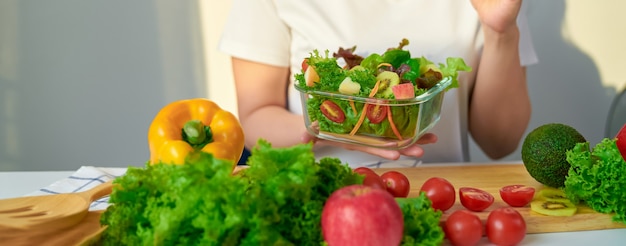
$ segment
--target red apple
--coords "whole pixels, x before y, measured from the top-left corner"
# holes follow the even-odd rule
[[[317,72],[314,67],[310,66],[307,66],[307,68],[304,73],[306,85],[310,87],[314,86],[314,84],[319,82],[320,80],[320,78]]]
[[[397,246],[402,241],[404,224],[402,211],[392,195],[388,192],[384,190],[362,185],[351,185],[339,189],[331,194],[324,206],[322,213],[321,222],[324,239],[329,246],[339,245],[344,246],[357,245],[361,246],[368,245],[374,245],[379,246],[390,245]]]
[[[412,83],[400,83],[402,84],[395,85],[392,87],[392,91],[396,99],[407,99],[414,98],[415,96],[415,91],[414,87]]]
[[[624,124],[624,125],[617,134],[616,137],[616,144],[624,160],[626,160],[626,124]]]

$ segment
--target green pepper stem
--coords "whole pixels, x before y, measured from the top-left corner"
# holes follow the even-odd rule
[[[205,126],[200,120],[189,120],[184,124],[182,131],[183,140],[187,141],[190,145],[194,146],[205,145],[212,141],[212,133],[209,126]]]

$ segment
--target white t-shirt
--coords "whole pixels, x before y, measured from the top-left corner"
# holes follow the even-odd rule
[[[450,0],[426,1],[422,0],[263,0],[233,0],[231,13],[224,28],[224,32],[219,45],[220,50],[234,57],[279,66],[290,67],[292,75],[288,91],[288,108],[292,113],[302,114],[299,92],[293,87],[293,74],[300,73],[301,62],[314,50],[336,52],[339,47],[348,48],[357,46],[356,53],[365,57],[371,53],[383,53],[387,48],[394,47],[405,37],[411,43],[403,48],[410,51],[413,57],[424,56],[435,63],[444,62],[447,57],[462,57],[469,66],[477,68],[483,36],[477,15],[470,1]],[[438,143],[424,145],[425,155],[419,160],[409,160],[413,162],[456,162],[469,160],[468,147],[467,120],[468,88],[463,83],[474,79],[476,69],[471,73],[461,72],[459,77],[460,87],[449,90],[445,94],[440,121],[430,131],[438,135]],[[334,147],[327,147],[316,150],[317,158],[326,156],[337,157],[353,166],[374,165],[384,160],[375,156],[355,151],[350,151]],[[519,45],[522,65],[528,65],[537,62],[536,56],[528,30],[523,7],[517,21],[521,36]]]

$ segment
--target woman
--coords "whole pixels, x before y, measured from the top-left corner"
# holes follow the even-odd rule
[[[459,75],[460,87],[446,92],[440,122],[414,145],[399,151],[377,149],[317,140],[315,146],[316,155],[337,157],[353,166],[365,165],[387,159],[418,158],[426,162],[449,162],[468,161],[468,132],[486,155],[494,159],[502,158],[516,149],[529,122],[531,107],[526,84],[525,66],[537,62],[527,28],[521,0],[467,1],[450,0],[440,1],[406,0],[338,0],[297,1],[287,0],[233,0],[232,9],[220,43],[220,49],[232,56],[232,64],[238,99],[238,113],[246,135],[246,145],[252,148],[259,138],[265,139],[277,147],[286,146],[315,140],[305,131],[299,94],[293,87],[293,75],[300,72],[302,61],[313,49],[335,51],[340,47],[348,48],[357,45],[356,53],[364,56],[372,52],[380,53],[405,38],[411,42],[406,48],[414,56],[423,56],[437,63],[444,62],[447,57],[461,57],[473,70],[469,73],[464,72]]]

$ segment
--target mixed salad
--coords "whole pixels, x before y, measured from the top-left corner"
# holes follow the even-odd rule
[[[449,89],[458,87],[457,75],[459,71],[471,71],[462,58],[450,57],[446,59],[446,64],[436,64],[424,57],[412,57],[409,51],[403,48],[410,43],[404,38],[397,47],[390,48],[381,54],[373,53],[365,57],[355,54],[356,46],[348,49],[341,48],[331,56],[327,50],[323,55],[316,49],[302,62],[302,72],[295,75],[297,89],[313,96],[308,98],[305,107],[311,122],[317,122],[320,131],[342,134],[377,136],[402,140],[414,136],[417,128],[420,107],[424,107],[421,112],[425,118],[438,114],[438,108],[428,108],[441,105],[415,99],[430,90],[440,89],[440,94]],[[447,88],[436,88],[442,82],[447,82]],[[318,94],[314,92],[327,92],[335,95]],[[340,66],[338,62],[343,60],[344,66]]]

